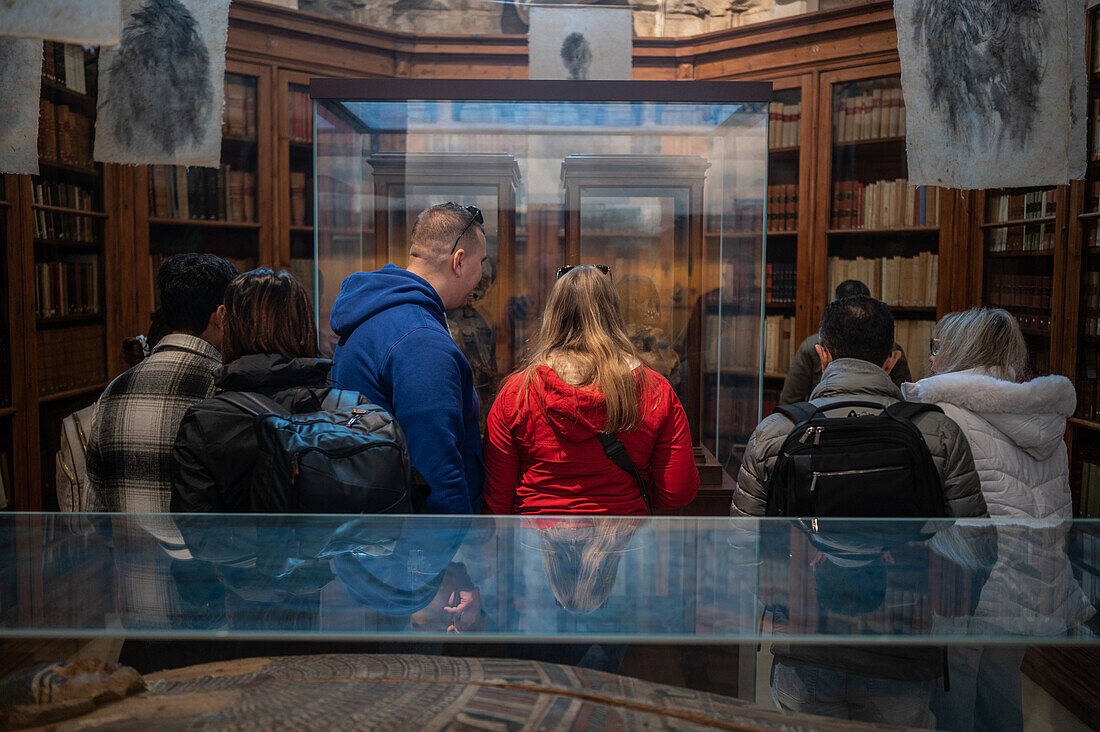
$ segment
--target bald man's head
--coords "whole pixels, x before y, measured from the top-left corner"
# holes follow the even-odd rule
[[[446,203],[430,207],[419,214],[410,232],[409,257],[421,260],[430,267],[441,267],[450,256],[457,237],[466,229],[457,248],[471,249],[478,239],[477,230],[484,236],[484,226],[475,222],[471,223],[471,214],[461,205]]]

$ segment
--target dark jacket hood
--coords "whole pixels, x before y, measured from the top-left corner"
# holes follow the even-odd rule
[[[438,294],[426,280],[406,270],[389,263],[379,271],[354,273],[343,280],[340,292],[333,305],[330,321],[333,332],[342,337],[349,335],[359,324],[383,311],[399,305],[412,304],[424,307],[446,328],[447,324],[444,306]]]
[[[291,387],[324,387],[328,385],[332,362],[327,359],[301,358],[290,359],[280,354],[254,354],[241,357],[217,369],[214,376],[215,386],[224,391],[250,391],[276,389]]]
[[[533,379],[532,388],[528,393],[541,402],[541,407],[555,433],[564,440],[575,443],[591,439],[601,431],[606,423],[606,400],[601,392],[573,386],[567,383],[553,370],[547,366],[539,366]]]

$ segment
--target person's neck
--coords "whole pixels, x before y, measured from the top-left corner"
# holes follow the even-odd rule
[[[445,290],[442,286],[445,281],[443,277],[440,273],[429,267],[421,260],[411,258],[406,270],[416,275],[426,281],[431,286],[446,308],[447,299],[445,295]]]

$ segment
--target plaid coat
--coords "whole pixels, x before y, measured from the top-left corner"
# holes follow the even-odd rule
[[[87,450],[87,468],[96,510],[132,513],[168,512],[171,495],[170,457],[180,424],[188,407],[214,394],[213,372],[221,365],[219,350],[197,336],[170,334],[161,340],[148,358],[115,379],[100,396]]]

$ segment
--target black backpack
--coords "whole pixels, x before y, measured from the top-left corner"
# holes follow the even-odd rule
[[[251,511],[258,513],[322,513],[333,514],[412,513],[410,494],[410,464],[404,435],[393,416],[378,406],[358,403],[359,396],[357,392],[332,389],[323,401],[321,412],[293,414],[271,398],[253,392],[226,392],[217,396],[254,417],[259,453],[250,488]]]
[[[773,472],[767,482],[767,516],[826,517],[936,518],[945,516],[944,492],[940,476],[921,433],[912,420],[924,412],[943,412],[935,405],[899,402],[887,406],[867,401],[841,401],[818,407],[808,402],[778,406],[774,411],[793,421],[795,426],[784,442]],[[845,417],[827,417],[824,413],[849,409]],[[856,413],[869,408],[875,410],[871,415]]]

